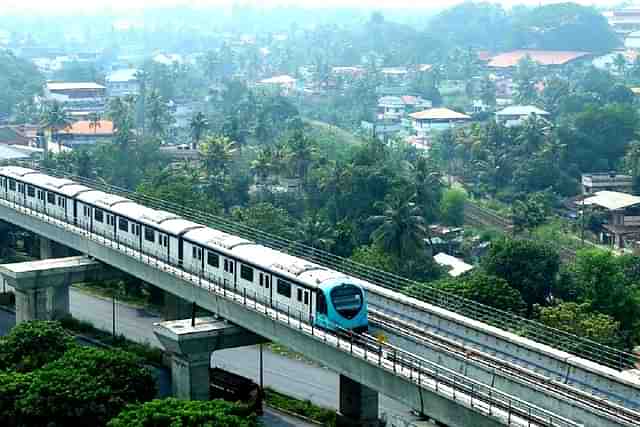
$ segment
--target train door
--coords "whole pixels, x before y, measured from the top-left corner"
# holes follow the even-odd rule
[[[261,272],[260,271],[259,276],[258,291],[261,293],[263,301],[271,305],[272,299],[272,285],[271,287],[272,278],[270,274]]]
[[[191,258],[190,262],[188,265],[190,272],[197,274],[201,274],[203,267],[203,249],[195,245],[192,245]]]
[[[227,288],[231,287],[236,288],[236,284],[234,279],[235,263],[232,259],[223,258],[223,274],[222,274],[224,286]]]
[[[81,214],[78,219],[78,225],[83,229],[91,231],[92,229],[92,221],[93,209],[89,206],[82,204]]]
[[[40,189],[36,189],[36,196],[37,210],[40,212],[45,212],[45,206],[46,202],[45,197],[45,191]]]

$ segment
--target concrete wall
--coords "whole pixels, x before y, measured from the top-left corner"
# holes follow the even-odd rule
[[[640,409],[640,381],[635,382],[616,371],[570,354],[499,329],[409,297],[401,296],[383,288],[372,286],[368,292],[370,306],[383,308],[386,314],[392,312],[399,318],[411,320],[433,332],[489,354],[547,376],[555,380],[567,383],[590,393],[622,404],[627,407]]]

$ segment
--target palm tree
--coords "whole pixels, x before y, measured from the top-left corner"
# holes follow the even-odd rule
[[[328,251],[335,245],[335,238],[336,234],[331,224],[317,214],[305,217],[298,225],[296,233],[297,237],[296,241],[312,248]]]
[[[429,161],[425,156],[421,156],[416,162],[414,169],[414,180],[416,188],[416,200],[422,210],[423,216],[428,223],[431,223],[437,219],[439,215],[439,207],[443,189],[442,176],[437,170]]]
[[[415,195],[405,194],[392,197],[385,203],[381,215],[369,217],[369,222],[378,226],[371,235],[373,241],[389,253],[394,255],[396,259],[404,261],[415,257],[425,248],[425,240],[428,236],[428,231],[420,209],[415,202]]]
[[[172,119],[166,103],[165,101],[157,89],[154,89],[149,92],[146,98],[146,109],[145,113],[149,123],[149,129],[152,135],[157,138],[162,137],[166,134],[167,126],[171,123]]]
[[[627,61],[625,57],[620,53],[619,53],[614,57],[613,64],[620,76],[624,78],[624,77],[626,73]]]
[[[251,169],[257,179],[258,183],[264,183],[267,179],[276,169],[276,165],[274,155],[274,149],[270,146],[266,146],[258,151],[257,158],[251,162]]]
[[[94,134],[97,133],[97,128],[101,128],[101,118],[99,114],[100,113],[93,112],[95,113],[90,113],[88,117],[90,123],[89,124],[89,128],[94,130]]]
[[[316,146],[301,132],[296,132],[286,143],[286,148],[288,152],[288,156],[293,174],[298,178],[304,181],[306,178],[308,170],[316,155]]]
[[[44,128],[49,130],[51,135],[52,140],[57,140],[57,135],[60,130],[68,128],[72,123],[68,114],[61,103],[54,101],[49,104],[45,110],[41,119],[41,126]],[[44,154],[43,158],[45,162],[49,159],[49,153],[48,140],[45,134],[43,141]]]
[[[200,151],[202,155],[206,172],[209,177],[225,176],[228,172],[232,160],[234,155],[237,150],[235,142],[225,137],[215,136],[210,136],[204,140],[200,147]]]
[[[209,125],[208,121],[206,117],[203,112],[197,112],[192,118],[190,124],[191,131],[193,139],[193,144],[192,148],[197,149],[199,143],[202,137],[207,129]]]

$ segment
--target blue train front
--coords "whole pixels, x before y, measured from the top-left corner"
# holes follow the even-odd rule
[[[316,314],[314,318],[314,324],[325,329],[335,331],[341,329],[351,330],[355,332],[365,332],[368,328],[368,317],[366,291],[360,285],[343,277],[338,279],[330,280],[319,285],[316,304]]]

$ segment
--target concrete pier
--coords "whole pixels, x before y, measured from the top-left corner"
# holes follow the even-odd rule
[[[339,411],[337,419],[337,427],[376,427],[380,425],[378,417],[378,392],[343,375],[339,376]]]
[[[194,327],[190,319],[163,322],[154,324],[154,333],[164,347],[171,355],[172,383],[174,397],[187,400],[209,400],[209,379],[210,356],[213,351],[231,348],[253,345],[266,342],[265,339],[249,331],[224,320],[207,317],[196,319]]]
[[[105,280],[121,276],[120,272],[106,266],[99,262],[82,256],[0,265],[0,275],[8,285],[14,288],[16,301],[16,323],[34,320],[52,320],[69,315],[69,286],[74,283],[90,281]],[[51,247],[45,244],[45,251]]]

